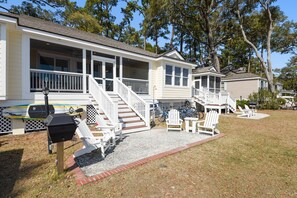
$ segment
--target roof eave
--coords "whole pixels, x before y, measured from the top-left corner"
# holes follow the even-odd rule
[[[162,57],[159,57],[155,60],[158,61],[162,61],[166,60],[164,61],[169,61],[181,63],[188,66],[191,66],[193,70],[197,65],[196,64],[185,61],[172,58],[164,56],[160,56]]]
[[[191,75],[195,76],[208,75],[212,75],[217,76],[224,77],[225,75],[221,73],[211,72],[202,72],[200,73],[194,73]]]

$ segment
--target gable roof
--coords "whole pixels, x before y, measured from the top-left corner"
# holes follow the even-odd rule
[[[173,50],[166,52],[162,54],[161,55],[161,56],[165,56],[181,60],[185,60],[185,58],[175,49],[174,48]],[[176,57],[174,57],[175,54]]]
[[[227,73],[225,77],[224,76],[222,80],[225,81],[239,80],[250,79],[261,79],[266,80],[266,79],[261,77],[258,75],[251,73],[240,73],[231,72]]]
[[[193,74],[206,73],[207,72],[218,73],[220,72],[216,72],[218,71],[212,66],[207,66],[209,67],[198,67],[192,71]]]
[[[19,26],[33,29],[56,34],[68,37],[101,45],[122,50],[130,52],[155,58],[159,57],[159,55],[127,44],[117,41],[116,40],[92,33],[87,32],[73,28],[64,26],[48,21],[33,17],[25,15],[20,15],[2,12],[0,12],[0,15],[11,17],[16,19]]]

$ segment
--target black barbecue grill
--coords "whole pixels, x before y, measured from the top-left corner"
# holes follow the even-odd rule
[[[44,122],[46,125],[48,129],[48,133],[51,139],[52,143],[63,142],[69,140],[71,140],[73,137],[77,126],[73,118],[67,114],[63,114],[65,113],[61,114],[52,114],[48,116]]]

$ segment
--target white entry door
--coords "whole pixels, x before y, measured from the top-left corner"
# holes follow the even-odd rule
[[[93,60],[93,73],[92,73],[94,78],[98,83],[98,84],[102,85],[103,89],[106,91],[113,91],[114,89],[114,85],[113,81],[116,77],[116,67],[115,62],[107,60],[102,60],[98,58]]]

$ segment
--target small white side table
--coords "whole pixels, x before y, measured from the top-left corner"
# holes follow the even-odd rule
[[[186,132],[190,132],[191,131],[193,133],[197,132],[196,131],[196,127],[198,119],[199,118],[187,117],[185,119],[185,128]]]

